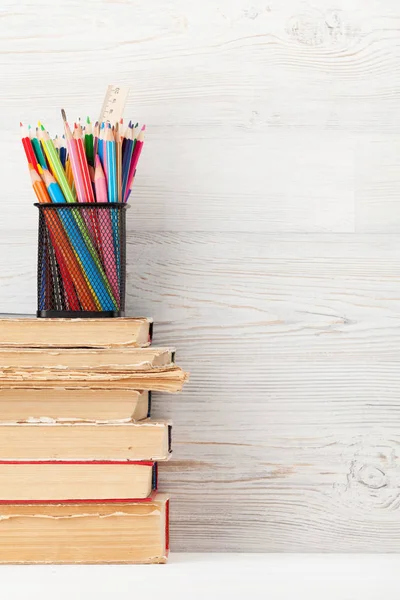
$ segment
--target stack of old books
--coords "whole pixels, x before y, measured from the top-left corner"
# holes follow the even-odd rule
[[[157,461],[167,461],[171,452],[171,425],[168,421],[150,420],[150,390],[179,392],[187,376],[174,362],[173,349],[151,347],[152,324],[150,320],[125,318],[76,320],[0,319],[0,563],[132,563],[165,562],[168,554],[169,502],[167,495],[157,491]]]

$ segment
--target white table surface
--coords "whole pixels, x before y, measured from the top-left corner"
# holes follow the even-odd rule
[[[400,555],[394,555],[240,554],[172,554],[168,565],[129,566],[0,566],[1,599],[11,600],[140,600],[164,599],[169,600],[211,600],[215,599],[244,600],[398,600],[400,596]]]

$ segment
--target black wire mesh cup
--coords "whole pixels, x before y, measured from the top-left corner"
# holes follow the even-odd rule
[[[123,316],[125,308],[126,267],[126,210],[129,205],[122,203],[57,203],[41,204],[35,203],[39,210],[38,246],[37,316],[51,318],[94,318]]]

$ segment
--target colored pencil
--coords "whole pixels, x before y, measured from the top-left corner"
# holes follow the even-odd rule
[[[82,131],[81,126],[75,124],[74,130],[73,137],[76,143],[78,158],[84,189],[84,197],[86,199],[81,202],[94,202],[94,196],[88,167],[88,163],[86,157],[84,146],[82,138]]]
[[[110,127],[108,127],[106,131],[106,150],[107,178],[108,200],[110,202],[117,202],[118,198],[117,185],[116,160],[116,152],[114,136]]]
[[[26,133],[23,125],[20,121],[20,129],[22,142],[28,163],[32,164],[35,170],[37,171],[37,161],[32,144],[30,138]]]
[[[93,129],[93,135],[94,139],[93,144],[93,150],[94,162],[95,160],[95,156],[97,155],[98,151],[99,131],[99,124],[97,120]]]
[[[115,129],[115,134],[116,156],[116,162],[117,184],[117,201],[122,203],[122,144],[120,132],[120,126],[117,122]]]
[[[116,210],[111,208],[109,209],[102,209],[100,212],[100,228],[101,242],[103,249],[105,270],[112,288],[115,296],[119,303],[119,281],[117,271],[116,259],[112,225],[111,221],[110,212]],[[108,203],[107,192],[107,185],[99,157],[95,156],[95,173],[94,178],[95,182],[96,200],[100,203]]]
[[[49,135],[45,130],[43,124],[40,131],[41,141],[53,174],[62,191],[66,202],[74,202],[75,200],[67,180],[66,175],[52,141]]]
[[[36,136],[34,136],[32,132],[31,139],[32,147],[33,147],[36,158],[37,163],[43,168],[47,168],[47,164],[41,145],[37,135],[38,130],[36,128]]]
[[[80,158],[76,140],[74,138],[66,118],[65,112],[62,109],[62,113],[64,121],[65,136],[72,173],[78,200],[78,202],[88,202],[81,166]]]
[[[134,146],[133,135],[133,131],[130,127],[126,133],[124,148],[122,167],[122,198],[126,198],[127,192],[126,194],[128,184],[129,172],[132,159],[133,152]]]
[[[67,156],[67,151],[65,138],[65,134],[64,134],[61,139],[60,144],[60,149],[59,153],[60,161],[65,170],[65,168]]]
[[[85,144],[85,150],[87,161],[90,166],[94,167],[94,149],[93,145],[94,143],[92,129],[92,125],[89,118],[88,116],[85,129],[85,138],[84,136]]]

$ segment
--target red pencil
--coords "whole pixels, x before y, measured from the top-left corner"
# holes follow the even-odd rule
[[[30,138],[26,133],[23,125],[20,121],[20,127],[22,143],[24,148],[28,164],[31,164],[38,173],[37,160]]]

